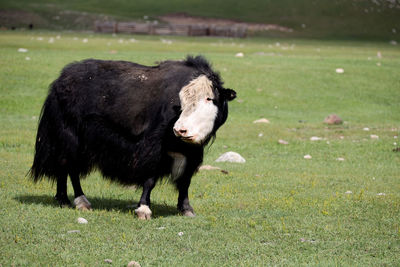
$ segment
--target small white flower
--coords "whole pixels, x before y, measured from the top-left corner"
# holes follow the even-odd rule
[[[28,52],[28,49],[24,48],[20,48],[19,47],[18,52],[24,53]]]
[[[385,196],[387,194],[383,193],[379,193],[376,195],[381,196]]]
[[[350,191],[346,191],[345,194],[352,194],[353,192],[349,190]]]
[[[345,159],[340,157],[336,159],[339,161],[344,161]]]
[[[304,159],[311,159],[312,157],[312,156],[307,154],[307,155],[304,156]]]
[[[364,131],[368,131],[371,130],[367,127],[363,128]]]
[[[244,54],[241,52],[240,52],[236,54],[235,57],[244,57]]]
[[[183,236],[184,233],[183,232],[179,232],[178,235],[179,236]]]
[[[373,139],[379,139],[379,136],[377,135],[370,135],[370,138]]]

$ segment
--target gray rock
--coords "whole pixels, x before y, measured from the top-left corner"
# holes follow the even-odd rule
[[[246,161],[241,155],[235,152],[230,151],[223,154],[218,158],[217,158],[216,162],[226,162],[241,163],[245,163]]]

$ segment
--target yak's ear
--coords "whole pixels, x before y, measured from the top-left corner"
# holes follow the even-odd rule
[[[223,98],[228,99],[226,100],[230,101],[236,98],[236,92],[234,90],[230,89],[224,89],[223,88],[222,93]]]

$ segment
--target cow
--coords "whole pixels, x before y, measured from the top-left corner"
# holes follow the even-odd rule
[[[224,87],[219,74],[213,70],[209,62],[202,56],[187,56],[183,61],[164,61],[154,66],[146,66],[126,61],[113,61],[89,59],[67,65],[56,80],[52,83],[41,111],[37,133],[33,163],[29,173],[31,177],[36,183],[46,177],[57,185],[55,199],[61,207],[72,206],[67,194],[67,179],[69,175],[74,192],[74,206],[80,210],[91,210],[91,204],[83,193],[80,181],[95,169],[100,171],[103,177],[124,185],[136,185],[143,190],[135,212],[139,219],[147,220],[151,218],[150,193],[158,181],[166,177],[174,184],[178,192],[178,211],[185,216],[194,217],[195,213],[189,202],[188,191],[192,177],[197,171],[203,160],[204,147],[215,138],[217,129],[226,122],[228,114],[228,102],[236,97],[236,91]]]

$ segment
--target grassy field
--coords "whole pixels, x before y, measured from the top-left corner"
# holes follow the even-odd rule
[[[312,1],[304,0],[250,0],[246,1],[226,0],[172,0],[168,1],[148,0],[116,0],[112,1],[102,0],[88,0],[84,1],[74,0],[65,1],[61,0],[1,0],[0,5],[0,26],[13,27],[25,27],[32,22],[36,28],[59,30],[77,29],[92,30],[95,20],[115,20],[120,21],[143,20],[146,15],[148,22],[159,20],[157,16],[174,13],[183,13],[191,15],[218,18],[232,19],[241,21],[282,25],[294,29],[292,33],[285,33],[274,31],[265,32],[264,35],[273,36],[324,38],[338,38],[353,39],[357,38],[378,39],[387,41],[394,40],[400,43],[400,2],[395,0],[352,0],[316,0]]]
[[[131,259],[148,266],[400,266],[400,153],[392,150],[399,146],[400,122],[400,49],[386,42],[358,42],[275,39],[245,39],[184,38],[170,37],[118,36],[44,32],[0,32],[0,266],[93,266],[110,265],[103,260],[111,259],[114,266],[125,266]],[[83,182],[83,189],[95,209],[89,213],[70,209],[60,209],[53,200],[56,188],[49,182],[34,184],[25,176],[31,166],[38,116],[49,86],[64,65],[72,61],[88,58],[121,59],[147,64],[166,59],[181,59],[187,54],[204,54],[220,72],[226,86],[237,90],[238,99],[231,103],[229,120],[218,132],[216,142],[206,151],[205,164],[222,167],[228,174],[217,171],[201,171],[194,177],[190,190],[191,203],[197,214],[196,219],[179,216],[176,210],[177,194],[169,183],[158,184],[152,194],[154,218],[150,221],[138,221],[129,206],[137,202],[141,192],[109,183],[94,173]],[[243,164],[215,163],[215,159],[225,151],[237,151],[248,161]],[[323,125],[323,118],[334,112],[344,119],[344,124],[337,126]],[[268,118],[271,124],[254,124],[253,120]],[[77,224],[77,217],[87,218],[88,224]],[[289,141],[288,145],[277,144],[279,139]],[[336,74],[336,68],[344,68],[344,74]],[[244,52],[244,57],[234,57],[237,52]],[[318,141],[310,141],[313,136],[323,138]],[[312,155],[312,159],[303,159],[306,154]],[[28,52],[17,52],[24,47]]]

